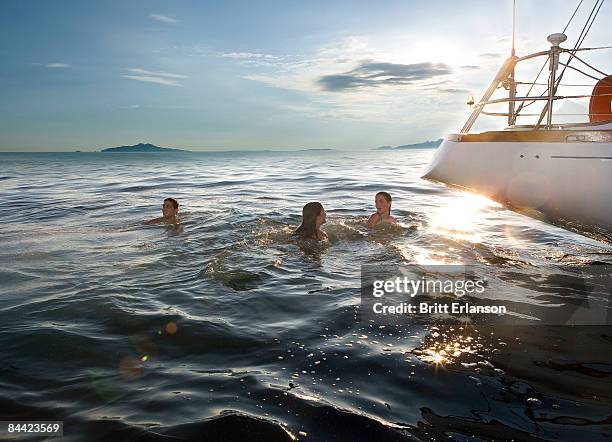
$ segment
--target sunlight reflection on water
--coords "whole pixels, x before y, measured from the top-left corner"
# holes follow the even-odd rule
[[[1,216],[0,279],[4,296],[0,297],[0,359],[9,362],[2,369],[0,408],[32,412],[51,405],[61,415],[80,417],[72,424],[85,432],[83,439],[109,438],[88,429],[108,416],[137,439],[143,422],[195,425],[228,409],[239,410],[268,423],[283,422],[295,432],[303,429],[314,440],[332,440],[338,431],[373,431],[373,440],[397,440],[389,422],[399,422],[443,439],[449,436],[427,421],[427,410],[473,424],[475,402],[491,410],[488,416],[523,434],[532,434],[531,406],[507,395],[509,390],[489,361],[509,341],[460,324],[452,330],[420,325],[378,327],[359,320],[361,264],[476,264],[485,277],[507,276],[499,284],[502,300],[529,307],[562,302],[553,292],[532,292],[529,299],[511,289],[514,283],[551,281],[561,262],[577,266],[609,259],[609,247],[506,210],[492,201],[419,179],[433,150],[359,152],[186,154],[179,156],[109,156],[105,154],[4,155],[0,205],[13,208]],[[560,356],[548,348],[558,344],[548,334],[526,335],[532,344],[515,349],[507,359],[523,358],[530,372],[514,374],[519,378],[565,376],[559,383],[543,384],[541,396],[561,403],[554,388],[575,386],[578,391],[602,390],[595,375],[580,383],[577,376],[535,364]],[[329,215],[325,229],[331,241],[311,248],[299,246],[291,234],[300,221],[302,206],[309,201],[321,201]],[[369,230],[365,224],[374,207],[374,195],[382,189],[393,195],[392,214],[401,225]],[[181,201],[182,229],[175,231],[159,226],[144,226],[142,221],[159,216],[160,202],[169,195]],[[570,416],[604,412],[606,406],[570,391],[564,404]],[[551,409],[542,409],[544,437],[558,441]],[[486,375],[493,386],[489,391],[474,390]],[[592,437],[600,427],[584,425],[578,429]],[[598,337],[586,337],[588,345],[607,345]],[[582,362],[610,352],[581,355]],[[534,352],[539,361],[528,360]]]

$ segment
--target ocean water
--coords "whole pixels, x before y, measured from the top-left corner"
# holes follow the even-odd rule
[[[560,305],[569,301],[556,292],[561,277],[588,267],[612,263],[612,246],[512,212],[497,203],[419,179],[434,150],[371,152],[312,151],[157,154],[106,154],[98,153],[0,154],[0,420],[63,420],[65,441],[184,440],[428,441],[433,440],[609,440],[612,429],[612,330],[606,326],[444,327],[428,323],[375,325],[360,318],[361,264],[474,264],[482,274],[508,288],[495,293],[512,310]],[[327,208],[329,243],[304,249],[289,234],[300,222],[302,205],[316,199]],[[393,213],[402,228],[366,230],[365,221],[374,210],[374,194],[382,189],[393,195]],[[177,228],[143,225],[143,221],[161,215],[162,200],[171,195],[180,201],[182,224]],[[436,360],[431,356],[449,344],[459,351]],[[537,279],[528,296],[511,288]]]

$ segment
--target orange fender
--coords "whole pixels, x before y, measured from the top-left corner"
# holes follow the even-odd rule
[[[612,75],[610,75],[598,81],[593,90],[589,105],[589,118],[591,123],[598,122],[608,121],[612,120]]]

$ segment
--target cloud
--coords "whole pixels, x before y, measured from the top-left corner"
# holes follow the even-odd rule
[[[501,57],[501,54],[497,53],[481,53],[483,54],[479,54],[479,57],[486,59],[497,59]]]
[[[176,24],[180,22],[180,20],[174,18],[166,15],[160,14],[153,14],[153,13],[149,15],[152,19],[163,23],[172,24]]]
[[[71,66],[69,64],[61,63],[49,63],[45,65],[48,68],[67,68]]]
[[[412,84],[417,81],[424,80],[451,74],[452,70],[450,66],[443,63],[436,63],[428,62],[412,64],[401,64],[382,62],[371,62],[363,62],[356,68],[348,72],[339,74],[325,75],[319,78],[317,82],[324,90],[333,92],[387,85],[395,86]]]
[[[460,67],[463,70],[479,70],[480,68],[480,66],[470,65],[464,65]]]
[[[446,63],[426,62],[432,59],[431,54],[424,54],[424,58],[416,58],[402,50],[383,50],[372,44],[369,37],[349,37],[330,43],[311,52],[287,54],[277,53],[274,59],[251,54],[268,53],[263,51],[225,51],[233,55],[226,59],[254,68],[242,73],[239,77],[271,87],[300,92],[305,99],[297,105],[280,104],[286,112],[330,123],[338,121],[415,124],[419,128],[425,127],[421,121],[416,122],[412,116],[420,113],[424,109],[438,112],[441,116],[440,121],[454,121],[457,117],[457,108],[463,112],[466,83],[474,81],[474,71],[462,69],[460,62],[454,64],[435,58]],[[398,89],[410,89],[410,93],[398,93]]]
[[[165,85],[170,86],[183,86],[178,81],[172,80],[159,77],[141,76],[123,75],[123,77],[132,80],[147,82]]]
[[[460,88],[441,88],[437,90],[439,91],[439,92],[463,94],[466,94],[470,92],[466,89]]]
[[[275,60],[279,58],[272,55],[260,53],[242,52],[234,52],[232,53],[222,53],[221,56],[223,57],[236,59],[249,60]]]
[[[126,70],[134,74],[135,74],[160,77],[175,78],[187,78],[187,76],[179,74],[156,72],[146,70],[139,68],[129,68]]]
[[[147,82],[170,86],[182,87],[183,85],[176,79],[188,78],[185,75],[150,71],[139,68],[128,68],[127,71],[134,75],[122,75],[122,77],[132,80]]]
[[[165,86],[184,86],[177,81],[166,78],[156,77],[149,77],[141,75],[122,75],[123,78],[127,78],[129,80],[143,81],[149,83],[153,83],[162,84]]]

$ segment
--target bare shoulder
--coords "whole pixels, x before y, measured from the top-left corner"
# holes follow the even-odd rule
[[[370,228],[374,227],[380,220],[380,215],[377,213],[373,213],[369,218],[367,222],[367,226]]]
[[[148,225],[159,224],[165,221],[163,217],[158,217],[160,218],[156,218],[146,221],[145,224]]]

